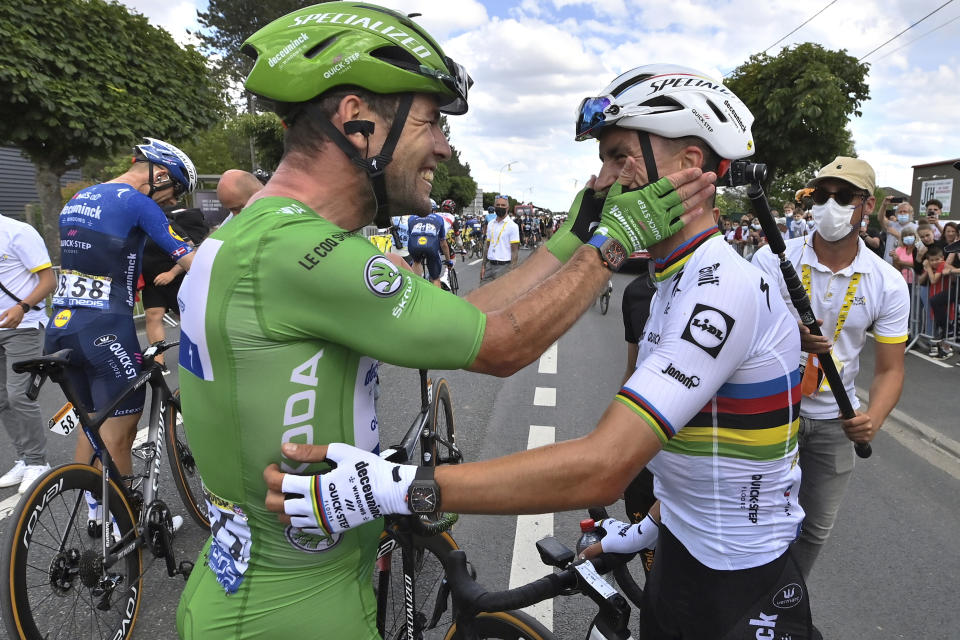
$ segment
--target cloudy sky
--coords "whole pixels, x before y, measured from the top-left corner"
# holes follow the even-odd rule
[[[566,210],[573,194],[598,167],[596,142],[573,141],[574,111],[582,97],[596,95],[616,74],[644,63],[669,62],[694,67],[719,77],[774,43],[822,9],[821,14],[767,52],[773,56],[783,47],[810,40],[832,49],[845,49],[858,59],[942,5],[947,0],[769,0],[762,2],[743,0],[386,0],[382,3],[399,10],[424,14],[418,20],[441,42],[447,54],[465,66],[475,80],[467,116],[451,118],[452,141],[485,191],[502,191],[556,210]],[[863,116],[850,123],[858,155],[875,166],[880,184],[911,192],[912,165],[960,156],[960,129],[955,125],[960,67],[960,4],[950,1],[940,10],[867,58],[871,99],[862,106]],[[186,29],[198,29],[194,11],[205,8],[208,0],[186,0],[164,4],[148,0],[123,0],[184,43],[188,40]]]

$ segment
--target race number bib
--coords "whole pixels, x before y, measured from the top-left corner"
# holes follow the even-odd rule
[[[109,304],[111,285],[111,278],[104,276],[96,276],[65,270],[60,272],[58,285],[53,298],[53,305],[64,307],[81,307],[103,309],[109,309]]]
[[[67,402],[48,422],[48,426],[49,430],[55,433],[66,436],[71,434],[76,427],[80,425],[79,415],[71,402]]]

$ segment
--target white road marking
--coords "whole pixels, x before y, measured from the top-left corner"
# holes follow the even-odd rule
[[[557,374],[557,356],[558,348],[557,343],[554,343],[544,352],[539,361],[538,372],[542,374]]]
[[[16,494],[0,501],[0,521],[10,516],[20,500],[20,494]],[[147,440],[148,432],[148,428],[142,428],[137,431],[137,434],[132,447],[136,447],[143,443]]]
[[[467,262],[468,266],[472,266],[477,264],[481,262],[483,260],[481,259],[476,259],[472,261],[468,263]]]
[[[556,406],[556,389],[551,387],[536,387],[534,396],[533,405],[538,406],[543,406],[552,407]]]
[[[919,352],[915,350],[911,349],[908,353],[932,363],[938,366],[949,369],[953,367],[951,365],[937,358],[931,357],[925,354]]]
[[[554,514],[550,514],[522,515],[517,517],[516,530],[510,575],[509,588],[524,585],[549,573],[549,568],[541,562],[534,543],[545,537],[553,534]],[[528,449],[550,444],[555,441],[555,427],[531,425],[528,440]],[[524,609],[551,631],[553,630],[553,600],[547,600]]]

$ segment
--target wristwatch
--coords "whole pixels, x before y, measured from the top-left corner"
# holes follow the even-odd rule
[[[434,478],[435,467],[429,466],[419,466],[416,471],[415,476],[407,491],[407,501],[412,514],[424,514],[436,512],[439,508],[440,498],[440,489]]]
[[[625,247],[616,239],[606,236],[597,234],[593,236],[587,244],[597,248],[604,266],[615,272],[620,270],[627,258],[627,253]]]
[[[28,313],[31,309],[30,305],[22,301],[21,300],[18,304],[22,309],[24,313]]]

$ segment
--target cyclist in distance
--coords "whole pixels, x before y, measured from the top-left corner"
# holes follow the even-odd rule
[[[407,221],[408,253],[406,259],[409,265],[414,265],[422,260],[426,262],[429,278],[439,288],[442,268],[440,255],[442,251],[444,258],[447,262],[451,262],[451,254],[449,245],[445,237],[446,222],[438,213],[430,213],[424,216],[411,215]]]
[[[796,436],[800,401],[798,363],[800,343],[795,321],[770,277],[732,252],[715,225],[720,211],[713,207],[711,216],[696,217],[673,235],[649,244],[657,290],[639,350],[637,369],[621,388],[593,431],[584,437],[483,462],[440,466],[428,470],[385,462],[369,452],[338,443],[327,446],[287,445],[281,450],[288,466],[327,459],[337,468],[315,477],[284,473],[274,465],[263,472],[270,488],[265,505],[283,521],[336,533],[363,520],[349,512],[343,517],[331,500],[360,490],[369,509],[384,513],[420,513],[427,509],[490,514],[546,513],[612,503],[646,464],[653,470],[661,511],[656,557],[647,586],[641,638],[699,640],[810,637],[809,604],[803,579],[789,551],[804,515],[795,498],[800,486]],[[753,153],[752,114],[723,84],[691,68],[652,64],[621,74],[598,95],[582,101],[576,127],[576,139],[598,138],[602,170],[588,185],[584,199],[606,190],[605,207],[597,234],[605,233],[610,205],[628,203],[636,192],[621,193],[633,175],[640,185],[686,167],[702,168],[707,176],[723,175],[731,161]],[[606,535],[604,549],[620,550],[619,535]],[[708,127],[703,126],[703,114],[711,114]]]
[[[44,351],[48,354],[69,347],[82,374],[73,372],[73,383],[91,412],[102,408],[140,373],[141,351],[133,318],[133,308],[145,241],[148,236],[176,262],[175,271],[188,271],[194,257],[190,245],[173,231],[160,205],[170,205],[197,186],[197,174],[192,161],[180,150],[171,144],[150,137],[135,147],[131,169],[110,181],[83,189],[75,194],[60,212],[61,270],[53,296],[52,321],[46,332]],[[99,431],[122,475],[132,474],[131,448],[145,400],[145,388],[140,389],[115,409]],[[81,432],[77,439],[75,460],[88,464],[93,450]],[[90,503],[91,515],[97,505]]]
[[[538,252],[507,277],[460,298],[393,264],[356,230],[372,223],[385,228],[391,215],[429,213],[433,171],[451,152],[439,123],[440,115],[466,113],[469,77],[414,20],[391,9],[353,2],[333,2],[302,9],[268,24],[249,38],[244,48],[255,60],[245,88],[274,104],[286,126],[284,155],[272,178],[233,222],[206,238],[181,289],[181,387],[185,426],[206,489],[213,536],[190,576],[178,609],[177,626],[181,637],[211,639],[314,637],[319,629],[330,638],[376,638],[375,601],[370,578],[382,521],[337,535],[285,526],[264,508],[264,470],[285,442],[346,441],[372,454],[380,450],[373,390],[379,360],[410,368],[465,369],[506,377],[534,360],[591,305],[610,276],[585,229],[566,228],[554,250]],[[672,176],[673,211],[689,210],[688,221],[711,192],[715,176],[691,169]],[[618,242],[633,246],[624,228],[640,229],[633,210],[610,227]],[[631,198],[665,210],[659,196],[650,190],[633,192]],[[315,474],[322,466],[291,463],[283,469]]]

